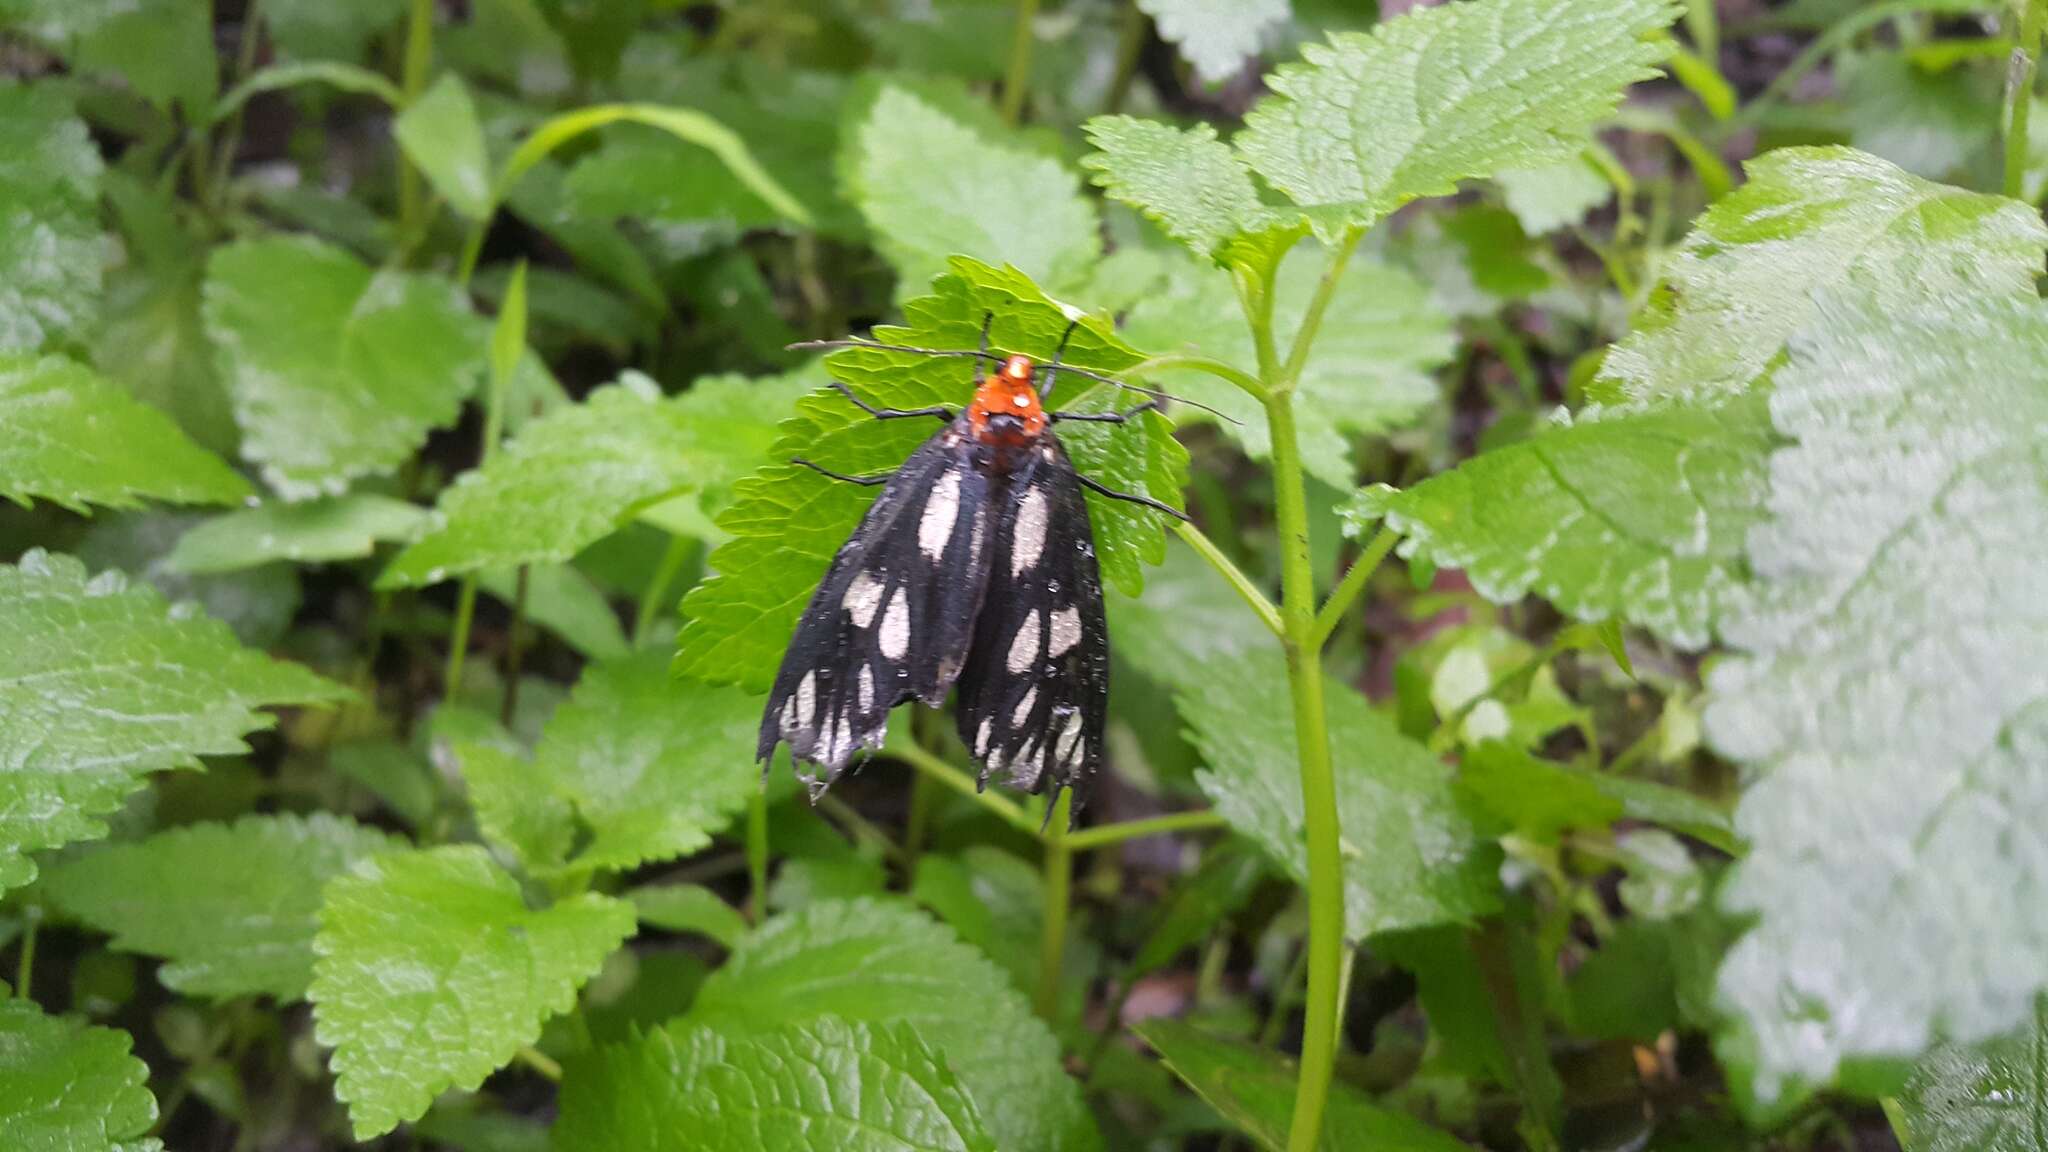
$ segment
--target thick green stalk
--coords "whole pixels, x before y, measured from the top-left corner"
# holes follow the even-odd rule
[[[2004,168],[2003,192],[2008,197],[2023,198],[2029,146],[2030,120],[2044,26],[2048,19],[2048,0],[2025,0],[2017,36],[2011,50],[2006,97]]]
[[[433,0],[411,0],[401,72],[401,88],[406,107],[410,105],[424,92],[432,61]],[[420,226],[424,207],[423,187],[419,171],[401,154],[398,158],[399,210],[398,236],[412,236]]]
[[[1319,650],[1324,646],[1382,561],[1398,541],[1398,534],[1383,527],[1366,547],[1330,595],[1317,615],[1314,637],[1315,646]]]
[[[1003,86],[1001,109],[1004,120],[1013,125],[1020,123],[1028,91],[1035,37],[1033,26],[1039,6],[1039,0],[1017,0],[1017,18],[1009,62]]]
[[[41,904],[29,904],[23,912],[24,925],[18,957],[14,995],[16,999],[30,999],[32,979],[37,942],[43,912]]]
[[[1184,521],[1175,524],[1174,531],[1226,579],[1245,600],[1262,622],[1277,635],[1283,631],[1279,613],[1262,591],[1198,527]]]
[[[933,753],[906,739],[890,741],[885,747],[886,752],[909,763],[922,774],[971,800],[1012,826],[1035,838],[1039,836],[1039,822],[1008,799],[978,787],[976,780]]]
[[[1042,869],[1045,900],[1041,931],[1041,953],[1034,1007],[1041,1017],[1051,1023],[1057,1015],[1070,902],[1072,853],[1067,836],[1067,827],[1071,818],[1072,791],[1062,789],[1053,805],[1042,840],[1043,848]]]
[[[651,638],[652,625],[658,620],[672,582],[695,553],[697,541],[683,536],[672,536],[655,572],[637,605],[632,636],[635,646],[646,644]]]
[[[1217,812],[1204,809],[1100,825],[1074,833],[1064,839],[1069,852],[1080,852],[1122,843],[1129,840],[1175,832],[1203,831],[1225,827],[1225,821]]]

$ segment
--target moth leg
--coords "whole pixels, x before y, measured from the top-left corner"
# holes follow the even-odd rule
[[[874,418],[882,420],[921,417],[935,417],[951,422],[955,414],[951,409],[941,406],[907,410],[890,408],[877,408],[863,401],[842,382],[834,381],[832,386],[844,395],[853,403]]]
[[[1170,506],[1146,496],[1117,492],[1084,475],[1077,474],[1080,482],[1085,487],[1108,498],[1145,506],[1164,513],[1186,523],[1193,523],[1188,516]]]
[[[1147,411],[1158,410],[1161,406],[1161,401],[1155,398],[1121,412],[1113,412],[1089,414],[1079,413],[1054,412],[1049,414],[1049,419],[1054,422],[1084,422],[1122,424]]]
[[[979,351],[978,355],[986,359],[991,358],[988,351],[990,334],[993,318],[993,311],[987,311],[984,315],[984,319],[981,329]]]
[[[895,475],[894,471],[868,476],[853,476],[840,473],[827,469],[803,458],[793,458],[792,463],[804,466],[835,480],[866,486],[874,486],[884,484]]]
[[[1079,323],[1079,319],[1072,319],[1064,330],[1051,361],[1046,365],[1044,384],[1039,390],[1042,396],[1049,397],[1054,388],[1065,350],[1072,335]]]

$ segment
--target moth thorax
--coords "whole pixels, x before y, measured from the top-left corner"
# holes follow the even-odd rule
[[[1048,422],[1033,381],[1035,367],[1029,358],[1014,354],[1005,360],[998,371],[986,377],[980,385],[968,410],[970,425],[977,440],[990,445],[1015,446],[1031,442],[1043,433]]]

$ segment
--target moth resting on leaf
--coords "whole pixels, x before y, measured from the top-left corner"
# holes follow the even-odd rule
[[[768,698],[757,753],[763,763],[786,741],[805,778],[821,789],[839,776],[859,751],[881,747],[890,710],[913,697],[938,708],[957,681],[959,736],[982,765],[981,782],[998,773],[1026,792],[1074,788],[1077,814],[1102,758],[1108,694],[1109,654],[1102,593],[1084,488],[1180,517],[1180,512],[1147,497],[1114,492],[1076,471],[1052,426],[1065,421],[1123,424],[1158,405],[1156,396],[1123,412],[1069,413],[1046,410],[1072,323],[1050,363],[1041,367],[1025,356],[989,354],[985,318],[980,353],[911,348],[862,340],[823,342],[798,347],[860,347],[978,358],[997,364],[959,414],[943,406],[906,410],[874,408],[841,383],[832,385],[876,420],[935,418],[946,423],[891,473],[849,477],[797,460],[835,480],[883,488],[834,559],[799,622]],[[1129,388],[1117,381],[1069,368],[1067,372]]]

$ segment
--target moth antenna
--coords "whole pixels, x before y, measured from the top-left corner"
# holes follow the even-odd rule
[[[798,342],[787,345],[785,350],[795,351],[855,348],[904,352],[936,357],[957,357],[976,358],[999,363],[1003,360],[1003,356],[983,351],[935,349],[889,344],[858,338]]]

